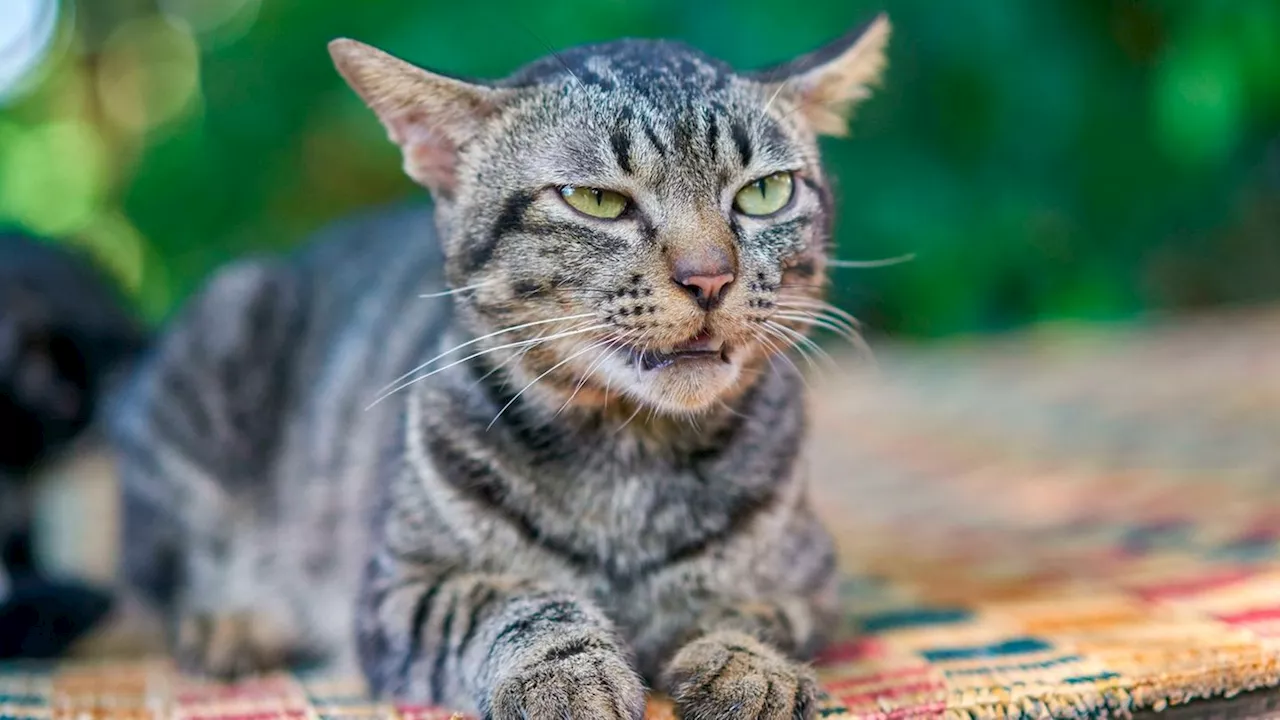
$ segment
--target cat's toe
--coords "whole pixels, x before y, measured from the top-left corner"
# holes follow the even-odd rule
[[[185,615],[179,620],[175,658],[180,669],[185,673],[225,681],[233,681],[262,674],[285,667],[291,654],[291,647],[284,635],[278,631],[271,619],[250,612],[216,613],[199,612]]]
[[[765,720],[809,720],[816,710],[817,684],[812,671],[806,666],[784,657],[780,653],[748,636],[737,633],[717,633],[690,643],[678,653],[664,672],[664,684],[673,698],[682,720],[716,720],[729,717]]]
[[[639,677],[618,652],[610,649],[599,649],[567,656],[544,659],[507,674],[495,687],[485,717],[498,720],[638,720],[643,716],[645,702],[644,688]]]

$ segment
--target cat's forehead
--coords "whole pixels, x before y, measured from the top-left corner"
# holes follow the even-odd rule
[[[600,90],[622,94],[639,94],[655,99],[662,97],[672,99],[714,93],[724,89],[735,76],[733,69],[727,64],[679,42],[663,40],[625,39],[607,43],[579,46],[551,54],[519,69],[501,84],[511,87],[573,83]]]

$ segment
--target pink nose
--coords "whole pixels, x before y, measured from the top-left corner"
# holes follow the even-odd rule
[[[734,280],[735,276],[729,272],[712,276],[700,275],[695,275],[676,280],[685,287],[704,310],[709,310],[718,305],[722,298],[724,289]]]
[[[687,291],[699,305],[703,309],[708,311],[719,305],[727,288],[735,280],[733,261],[728,252],[718,248],[708,251],[685,254],[674,258],[672,264],[672,280]]]

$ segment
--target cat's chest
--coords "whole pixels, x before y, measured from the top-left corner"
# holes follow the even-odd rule
[[[695,468],[638,468],[601,462],[557,474],[528,472],[506,481],[520,490],[496,496],[498,504],[521,526],[529,542],[579,571],[624,584],[680,559],[699,554],[725,537],[760,504],[760,494],[735,483],[733,479]]]

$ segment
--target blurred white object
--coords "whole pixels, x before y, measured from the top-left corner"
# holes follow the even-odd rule
[[[45,57],[54,38],[59,12],[59,0],[1,0],[0,5],[0,104],[7,102],[22,88],[23,82]]]

